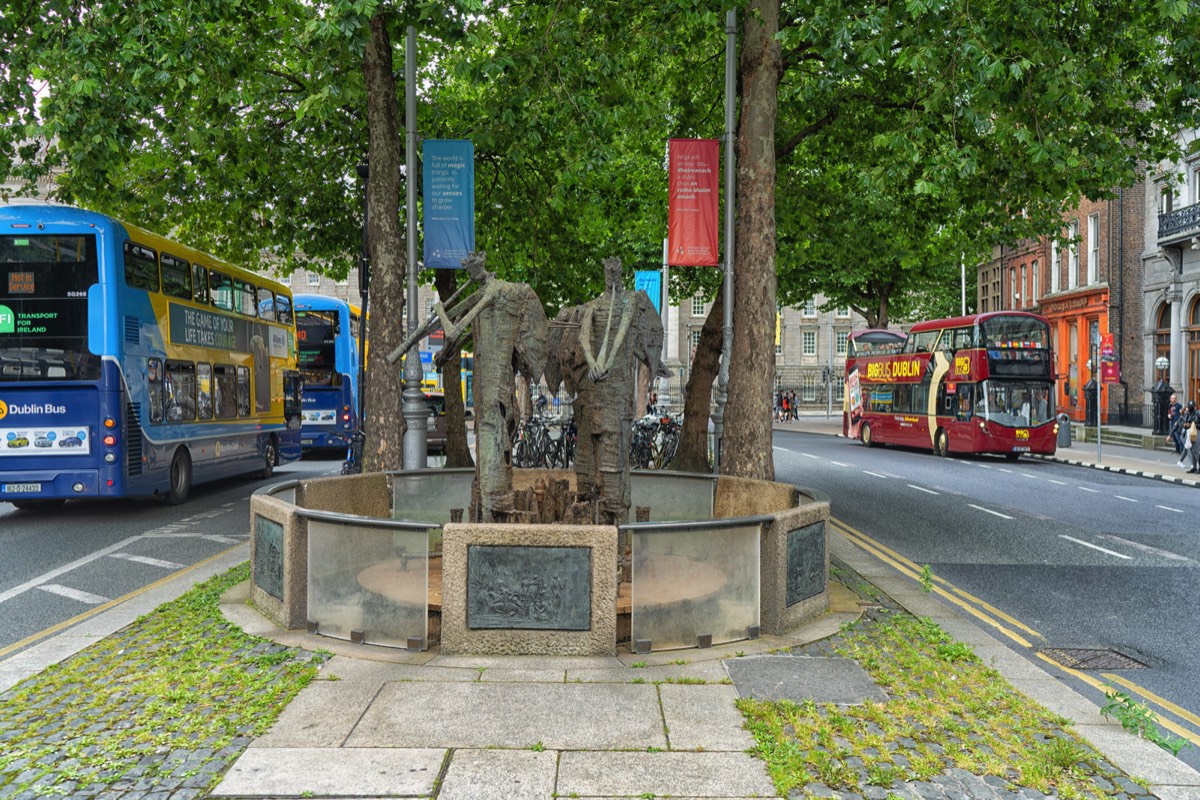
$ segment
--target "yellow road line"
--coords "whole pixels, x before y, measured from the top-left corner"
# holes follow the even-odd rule
[[[53,625],[19,641],[0,649],[1,658],[99,614],[199,568],[227,554],[242,545],[238,544],[212,556],[136,590],[92,608],[76,616]]]
[[[1010,625],[1034,637],[1045,638],[1042,634],[985,601],[952,584],[945,579],[933,574],[934,582],[944,585],[948,590],[953,592],[990,613],[1003,620]],[[848,531],[852,531],[858,536],[872,543],[875,547],[888,553],[894,558],[908,565],[919,574],[922,568],[914,562],[861,532],[856,530],[839,520],[832,520],[835,524]]]
[[[1021,635],[1009,629],[993,618],[939,586],[934,585],[931,590],[965,611],[998,630],[1010,639],[1027,648],[1032,648],[1032,644]],[[919,581],[919,570],[915,570],[888,555],[869,537],[842,523],[836,521],[836,526],[855,543],[872,553],[907,576]]]

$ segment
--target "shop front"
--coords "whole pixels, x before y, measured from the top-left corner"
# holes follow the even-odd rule
[[[1052,344],[1056,367],[1056,413],[1067,413],[1072,420],[1082,422],[1088,419],[1087,408],[1090,393],[1098,385],[1101,395],[1100,404],[1102,425],[1108,423],[1108,385],[1100,381],[1100,337],[1108,331],[1108,287],[1100,287],[1083,290],[1042,300],[1040,312],[1051,324]]]

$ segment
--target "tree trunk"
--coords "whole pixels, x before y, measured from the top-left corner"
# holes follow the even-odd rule
[[[370,261],[370,350],[375,356],[368,361],[365,392],[366,410],[366,443],[363,456],[364,471],[402,469],[404,422],[401,412],[402,372],[384,358],[402,342],[401,320],[405,304],[405,274],[406,260],[399,220],[400,192],[400,167],[403,162],[398,120],[399,114],[391,45],[386,26],[387,7],[381,5],[371,20],[364,54],[363,69],[366,89],[369,138],[368,239]]]
[[[724,436],[721,473],[773,481],[772,420],[774,371],[774,327],[776,310],[775,131],[781,63],[777,34],[780,0],[751,0],[745,13],[740,61],[741,83],[741,110],[737,140],[737,213],[733,319],[734,335],[729,371],[728,400],[724,415]]]
[[[465,401],[461,388],[462,384],[461,371],[461,353],[457,353],[443,366],[443,380],[447,433],[445,466],[449,468],[474,466],[468,443],[465,418]],[[446,269],[437,269],[435,283],[440,300],[444,303],[453,295],[458,283],[456,270]]]
[[[723,283],[717,293],[710,312],[703,325],[685,390],[683,426],[676,458],[671,468],[688,472],[707,473],[711,471],[708,450],[708,433],[713,383],[717,375],[721,346],[721,330],[723,321],[724,289]]]

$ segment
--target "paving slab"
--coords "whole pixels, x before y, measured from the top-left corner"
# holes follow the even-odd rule
[[[738,695],[736,689],[730,685],[682,685],[664,684],[659,686],[661,704],[671,750],[736,751],[744,751],[754,746],[754,738],[743,728],[744,718],[735,705]]]
[[[569,669],[566,674],[566,682],[604,683],[639,682],[651,683],[675,680],[700,681],[715,683],[729,678],[720,660],[681,664],[649,665],[635,668],[597,669]]]
[[[459,749],[455,751],[438,795],[439,800],[548,800],[554,797],[558,755],[556,751],[482,750]]]
[[[338,748],[345,742],[372,700],[384,685],[380,682],[350,681],[313,681],[299,693],[284,709],[270,730],[264,735],[254,740],[251,747],[286,748]]]
[[[607,684],[415,683],[390,683],[378,694],[347,741],[348,747],[379,747],[528,748],[540,742],[547,749],[626,749],[667,748],[656,686],[650,685]]]
[[[1155,785],[1200,788],[1200,774],[1186,763],[1171,755],[1161,748],[1124,730],[1114,723],[1100,725],[1080,724],[1072,726],[1071,730],[1088,741],[1110,761],[1130,776],[1146,780]]]
[[[380,682],[411,680],[418,681],[468,682],[478,680],[480,672],[476,669],[458,668],[442,668],[403,663],[376,661],[334,655],[321,668],[316,680],[361,681]]]
[[[850,659],[778,655],[774,656],[753,656],[726,661],[725,665],[740,696],[764,700],[789,700],[797,703],[812,700],[818,703],[857,704],[867,701],[886,702],[888,695],[874,683],[858,663]]]
[[[395,749],[251,748],[244,752],[210,796],[215,797],[286,797],[317,796],[329,798],[387,796],[430,796],[446,755],[442,749]]]
[[[602,656],[500,656],[478,655],[437,655],[428,662],[430,666],[472,669],[530,669],[555,669],[559,670],[576,669],[613,668],[622,665],[616,657]]]
[[[564,683],[566,670],[560,669],[512,668],[498,667],[485,669],[479,673],[479,680],[485,682],[514,682],[537,683]]]
[[[559,797],[638,797],[647,795],[696,798],[773,797],[778,793],[762,762],[743,753],[701,753],[679,752],[646,753],[628,752],[565,752],[560,755],[557,791]]]

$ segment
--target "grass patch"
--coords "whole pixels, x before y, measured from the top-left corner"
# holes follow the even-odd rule
[[[998,673],[982,664],[970,647],[954,641],[931,620],[893,613],[883,614],[841,634],[833,644],[836,654],[855,659],[892,699],[849,707],[742,699],[737,702],[757,743],[754,752],[764,760],[781,796],[816,780],[835,790],[860,792],[868,785],[892,789],[901,781],[928,781],[951,767],[1002,778],[1013,787],[1027,787],[1070,800],[1106,797],[1094,779],[1120,773],[1103,772],[1096,752],[1064,729],[1070,722],[1047,711],[1010,687]],[[848,768],[849,759],[858,759],[862,769]]]
[[[248,562],[203,583],[70,658],[35,675],[0,696],[0,796],[19,794],[93,796],[122,790],[137,780],[149,780],[164,791],[203,784],[210,787],[256,735],[264,734],[290,700],[315,677],[327,654],[314,654],[248,635],[225,620],[217,607],[222,592],[250,577]]]

